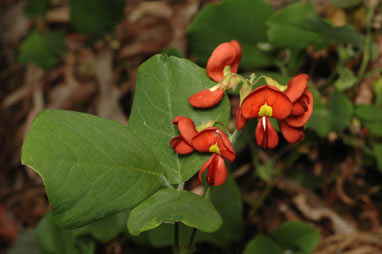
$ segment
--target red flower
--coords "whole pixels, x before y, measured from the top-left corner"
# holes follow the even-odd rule
[[[187,154],[196,150],[200,152],[212,152],[213,154],[209,160],[205,163],[203,165],[199,172],[199,179],[201,180],[202,173],[208,168],[207,177],[207,181],[209,185],[221,185],[225,180],[227,175],[225,163],[223,158],[232,161],[234,160],[236,155],[230,142],[226,134],[216,127],[208,127],[202,130],[198,133],[192,120],[186,117],[180,116],[174,118],[173,123],[178,125],[178,127],[180,134],[172,139],[170,143],[174,151],[180,154]]]
[[[230,66],[230,73],[237,73],[242,54],[242,50],[241,46],[237,40],[233,40],[230,42],[226,42],[221,44],[217,47],[215,49],[212,53],[207,63],[206,67],[208,76],[216,82],[220,82],[224,77],[224,70],[226,66]]]
[[[227,175],[226,167],[224,162],[224,158],[230,161],[234,160],[236,156],[232,146],[228,138],[219,128],[213,127],[209,127],[199,132],[192,140],[192,144],[195,149],[200,152],[212,152],[213,154],[207,162],[203,164],[199,172],[198,177],[201,182],[201,177],[204,171],[208,168],[207,177],[207,181],[208,185],[213,185],[218,186],[224,183]]]
[[[269,116],[280,120],[285,118],[290,115],[292,108],[292,104],[288,96],[278,89],[269,85],[265,85],[257,88],[249,93],[245,98],[239,107],[237,112],[236,119],[237,128],[241,129],[249,118],[259,118],[256,130],[256,140],[258,145],[264,148],[273,148],[277,146],[279,140],[277,132],[269,121]]]
[[[173,119],[173,124],[177,124],[180,134],[172,139],[171,138],[170,144],[174,151],[179,154],[186,154],[190,153],[194,151],[194,149],[192,145],[192,139],[197,133],[194,123],[191,119],[182,116],[178,116]]]
[[[242,49],[240,45],[235,39],[230,42],[226,42],[219,45],[212,53],[209,59],[206,67],[208,76],[219,84],[211,88],[203,90],[193,95],[189,99],[189,103],[193,106],[199,108],[206,108],[211,107],[217,104],[222,98],[226,89],[235,87],[235,82],[231,82],[232,76],[228,77],[227,80],[224,80],[225,74],[224,72],[226,67],[229,66],[229,73],[237,73],[242,54]]]
[[[296,143],[297,141],[305,139],[304,129],[303,127],[307,122],[311,116],[313,109],[313,98],[312,93],[308,90],[307,81],[309,77],[305,74],[300,74],[291,79],[288,84],[288,88],[284,92],[293,103],[291,113],[288,117],[283,120],[279,121],[280,130],[286,140],[290,143]]]

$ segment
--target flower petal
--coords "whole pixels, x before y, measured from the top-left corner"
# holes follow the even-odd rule
[[[237,131],[238,130],[240,131],[245,125],[247,121],[247,120],[242,114],[241,110],[241,106],[239,105],[237,109],[235,119]]]
[[[231,66],[231,73],[237,73],[239,66],[242,55],[242,48],[239,42],[235,40],[233,40],[229,43],[235,48],[236,52],[236,59],[235,57],[234,61]]]
[[[227,175],[227,172],[225,163],[223,157],[216,155],[216,156],[212,162],[208,173],[211,172],[209,175],[207,173],[207,181],[209,185],[213,185],[218,186],[224,183],[226,179]]]
[[[236,157],[236,155],[230,142],[228,137],[226,136],[224,132],[220,132],[221,136],[221,138],[216,142],[218,142],[218,146],[220,150],[222,156],[229,161],[234,161]]]
[[[287,141],[292,144],[296,143],[297,141],[301,141],[305,139],[304,127],[292,127],[287,124],[286,121],[282,120],[280,120],[279,123],[280,130],[282,134]]]
[[[176,153],[181,154],[186,154],[190,153],[194,151],[194,148],[190,145],[183,139],[181,135],[179,135],[170,140],[170,144],[172,148]]]
[[[241,104],[241,109],[242,113],[245,118],[255,118],[259,117],[259,113],[260,107],[266,103],[268,106],[272,107],[272,118],[282,119],[286,117],[290,114],[292,108],[292,104],[288,97],[284,93],[278,89],[272,86],[268,85],[264,85],[257,88],[248,94]]]
[[[236,74],[238,67],[238,63],[241,58],[241,48],[240,44],[236,41],[232,41],[230,42],[226,42],[221,44],[217,47],[215,49],[212,53],[207,63],[207,68],[206,66],[208,76],[216,82],[220,82],[224,75],[224,68],[227,66],[231,66],[231,72]]]
[[[208,168],[209,168],[210,165],[212,161],[216,156],[215,152],[202,166],[199,171],[198,176],[199,182],[200,180],[202,183],[202,178],[201,178],[204,171]]]
[[[189,118],[182,116],[178,116],[173,119],[173,124],[177,124],[178,126],[179,131],[181,135],[188,144],[191,145],[191,141],[192,139],[197,133],[194,122]]]
[[[221,100],[224,95],[224,89],[223,89],[218,88],[213,91],[209,90],[211,89],[206,89],[199,92],[189,97],[189,103],[193,106],[199,108],[208,108],[213,106],[217,104]]]
[[[217,143],[218,136],[217,134],[218,128],[214,127],[208,127],[199,132],[192,140],[192,144],[195,149],[200,152],[209,152],[209,148]]]
[[[287,118],[285,120],[287,124],[293,127],[301,127],[305,125],[307,123],[311,116],[313,109],[313,97],[311,92],[307,90],[304,93],[309,99],[308,107],[306,112],[298,116],[290,116]]]
[[[309,78],[310,77],[306,74],[299,74],[291,79],[288,83],[288,87],[284,92],[289,98],[292,102],[292,103],[296,101],[304,92],[307,86],[307,81]]]
[[[276,131],[270,122],[268,117],[263,117],[259,119],[256,129],[255,137],[256,137],[257,144],[262,147],[264,148],[262,149],[270,148],[272,149],[277,146],[279,140],[278,135]]]

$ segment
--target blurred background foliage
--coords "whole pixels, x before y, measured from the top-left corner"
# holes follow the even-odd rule
[[[212,201],[223,218],[223,226],[213,234],[197,234],[197,253],[358,253],[382,253],[382,11],[381,0],[318,0],[310,1],[250,0],[184,0],[178,1],[104,0],[0,0],[0,23],[3,31],[0,37],[0,123],[0,165],[0,253],[171,253],[173,227],[166,223],[135,238],[129,235],[126,228],[127,213],[117,214],[80,229],[67,230],[57,227],[52,220],[42,181],[33,171],[20,165],[20,148],[31,121],[38,113],[48,108],[68,109],[95,114],[127,124],[135,88],[135,73],[140,64],[154,54],[159,53],[187,58],[203,66],[214,48],[221,42],[237,39],[243,47],[243,56],[239,72],[270,76],[284,85],[297,73],[307,73],[310,77],[309,85],[314,97],[314,111],[306,127],[306,140],[292,146],[282,141],[274,151],[263,151],[253,142],[254,122],[249,122],[242,132],[235,147],[239,158],[231,165],[231,175],[225,184],[212,192]],[[195,178],[185,186],[198,194],[203,188]],[[181,226],[180,241],[186,245],[191,231]],[[232,92],[232,116],[236,111],[238,97]]]

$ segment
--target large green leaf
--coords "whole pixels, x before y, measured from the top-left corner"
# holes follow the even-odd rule
[[[364,39],[352,26],[334,27],[316,13],[311,3],[297,2],[298,3],[291,4],[275,13],[269,18],[268,23],[269,27],[268,34],[270,42],[277,47],[283,47],[295,49],[304,49],[310,45],[317,49],[326,48],[332,44],[341,43],[351,43],[358,46],[362,46]]]
[[[7,254],[26,254],[24,253],[33,254],[42,254],[43,252],[40,248],[37,241],[36,236],[36,230],[33,228],[28,228],[21,231],[16,241],[11,247],[8,251]]]
[[[226,0],[219,4],[212,4],[208,5],[199,12],[192,23],[189,27],[187,35],[188,42],[192,52],[199,62],[206,63],[212,52],[220,43],[233,40],[238,40],[242,46],[243,50],[243,54],[240,67],[246,69],[262,66],[266,66],[272,64],[272,57],[264,52],[260,50],[260,44],[268,41],[266,32],[267,30],[266,21],[274,11],[270,5],[261,0]]]
[[[323,105],[322,97],[320,93],[314,86],[310,86],[310,88],[309,88],[312,93],[314,100],[314,105],[313,112],[311,116],[311,117],[306,125],[306,127],[314,130],[322,137],[323,137],[327,136],[330,131],[329,113],[324,104]]]
[[[380,172],[382,173],[382,143],[377,143],[373,144],[373,153],[377,161],[377,166]]]
[[[51,67],[57,63],[59,57],[63,51],[65,47],[64,40],[65,39],[63,34],[59,32],[41,33],[36,30],[31,32],[28,36],[22,43],[20,47],[20,52],[19,59],[20,63],[25,63],[30,62],[44,68],[48,68]]]
[[[227,124],[229,117],[230,108],[229,101],[225,95],[223,99],[217,106],[206,110],[195,109],[190,106],[188,102],[188,98],[195,93],[207,88],[214,86],[216,83],[210,80],[204,69],[185,59],[181,59],[174,57],[167,57],[164,55],[155,55],[143,64],[139,69],[137,75],[137,80],[134,100],[128,126],[130,130],[140,137],[151,149],[160,162],[161,166],[164,170],[167,177],[171,183],[181,183],[187,180],[194,175],[208,158],[210,154],[205,155],[195,152],[189,155],[179,156],[171,149],[169,142],[175,136],[179,134],[176,126],[172,124],[172,120],[177,116],[183,116],[191,118],[197,126],[205,122],[213,120]]]
[[[108,32],[113,29],[114,26],[119,23],[123,16],[125,11],[126,0],[111,0],[107,1],[101,0],[71,0],[70,5],[70,17],[72,25],[80,32],[86,34],[90,36],[95,37],[99,36],[106,32]]]
[[[341,131],[346,127],[350,120],[353,113],[353,106],[350,100],[341,92],[334,89],[334,90],[330,96],[329,101],[330,101],[330,105],[329,120],[332,130],[337,131]]]
[[[214,232],[222,225],[222,219],[210,202],[202,197],[188,191],[172,189],[164,189],[157,192],[148,198],[132,210],[128,219],[128,227],[130,234],[137,235],[144,231],[152,229],[160,225],[162,222],[169,223],[181,222],[190,227],[196,228],[203,232]]]
[[[82,113],[56,110],[48,110],[39,115],[33,122],[22,149],[22,162],[37,171],[44,180],[53,215],[60,226],[67,227],[79,227],[111,214],[134,207],[157,189],[161,183],[161,169],[159,164],[148,147],[147,147],[123,125],[117,122]]]

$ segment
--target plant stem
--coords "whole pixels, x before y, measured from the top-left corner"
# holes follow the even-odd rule
[[[193,228],[190,239],[188,245],[188,249],[191,249],[193,247],[193,243],[197,232],[197,229],[195,228]],[[207,200],[209,200],[211,191],[213,186],[208,186],[208,187],[204,195],[204,198]]]
[[[371,26],[373,15],[375,11],[377,4],[378,0],[371,0],[370,3],[368,12],[367,17],[367,30],[364,48],[363,52],[363,56],[360,68],[359,69],[357,77],[359,82],[363,77],[365,72],[370,58],[371,36]]]
[[[174,243],[175,253],[179,253],[179,222],[175,222],[174,227]]]

